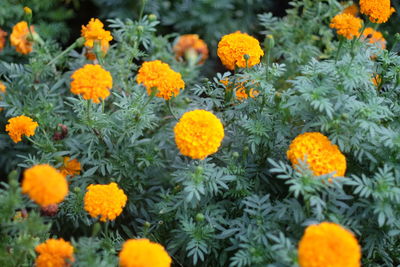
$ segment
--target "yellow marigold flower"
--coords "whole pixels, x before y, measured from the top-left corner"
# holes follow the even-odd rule
[[[228,69],[233,70],[237,66],[242,68],[246,68],[246,63],[245,54],[250,58],[247,61],[247,67],[251,67],[259,63],[260,63],[260,58],[265,54],[261,48],[258,40],[248,34],[239,31],[223,36],[218,45],[217,53],[222,62]]]
[[[64,157],[63,160],[63,166],[60,167],[60,172],[65,176],[70,176],[72,177],[76,175],[79,175],[81,170],[81,166],[80,162],[76,159],[72,159],[71,161],[70,157]]]
[[[204,63],[207,58],[209,53],[207,45],[197,34],[186,34],[180,36],[177,42],[173,48],[174,51],[177,59],[185,57],[186,58],[191,57],[193,53],[196,57],[201,56],[201,60],[197,63],[200,64]]]
[[[337,15],[331,20],[330,27],[337,30],[337,34],[342,36],[348,39],[353,39],[354,36],[358,36],[359,35],[359,31],[362,27],[362,20],[359,18],[355,17],[352,15],[344,13],[342,13]]]
[[[170,267],[172,262],[171,258],[168,253],[163,246],[157,243],[154,243],[147,239],[130,239],[123,244],[122,249],[119,255],[119,262],[121,267]]]
[[[24,135],[29,137],[34,135],[35,134],[35,130],[38,126],[38,123],[34,121],[29,117],[22,115],[21,116],[15,117],[12,118],[8,120],[8,124],[6,126],[6,130],[8,133],[11,139],[16,143],[22,141],[22,136]]]
[[[89,213],[91,217],[96,218],[101,215],[100,221],[113,220],[120,215],[127,201],[127,197],[122,189],[120,189],[116,183],[113,182],[107,185],[96,185],[92,184],[87,187],[87,191],[84,198],[84,209]]]
[[[3,31],[0,27],[0,52],[4,49],[6,41],[7,32]]]
[[[64,267],[71,266],[71,264],[74,260],[73,254],[74,250],[73,246],[69,242],[62,239],[48,239],[47,241],[36,246],[35,251],[39,254],[35,261],[37,267]]]
[[[22,184],[22,192],[28,194],[31,199],[41,206],[47,206],[53,204],[58,204],[64,200],[68,193],[68,185],[65,176],[61,174],[58,170],[51,166],[47,164],[39,164],[41,165],[36,165],[26,170],[25,170],[23,179]]]
[[[390,17],[395,11],[395,9],[391,7],[391,5],[390,0],[360,0],[359,4],[361,13],[367,15],[372,23],[383,23],[387,22]]]
[[[249,89],[249,94],[246,93],[245,83],[243,82],[237,82],[237,84],[235,84],[236,91],[235,94],[237,99],[241,101],[248,98],[249,96],[252,98],[256,97],[259,93],[258,91],[252,88]],[[228,79],[224,79],[224,80],[219,81],[226,86],[226,89],[231,90],[231,86]]]
[[[152,90],[157,89],[156,97],[163,98],[168,101],[170,98],[178,95],[180,91],[184,89],[185,85],[180,73],[174,71],[168,64],[164,63],[159,60],[144,62],[140,68],[136,79],[138,84],[143,84],[146,88],[148,94],[151,95],[152,94]]]
[[[323,222],[317,225],[311,225],[307,227],[304,234],[299,243],[298,253],[299,257],[299,265],[302,267],[345,267],[357,267],[361,266],[361,249],[357,240],[352,233],[338,224],[327,222]]]
[[[342,13],[351,14],[349,15],[357,16],[359,12],[359,9],[357,5],[355,4],[353,4],[344,9]]]
[[[4,83],[0,81],[0,91],[1,93],[5,93],[6,91],[6,87]]]
[[[73,80],[71,83],[71,92],[75,94],[81,94],[85,100],[91,100],[95,103],[99,103],[100,99],[106,99],[110,94],[109,90],[112,88],[112,82],[113,82],[111,74],[107,70],[103,69],[100,65],[86,64],[85,66],[77,70],[73,73],[71,77]]]
[[[178,148],[183,155],[196,159],[203,159],[217,151],[224,137],[224,129],[220,120],[211,112],[203,110],[193,110],[184,114],[174,128],[175,137],[175,141]]]
[[[369,43],[376,44],[383,49],[386,49],[386,41],[381,32],[374,30],[373,28],[367,27],[364,31],[362,35],[362,37],[363,39],[368,41]]]
[[[299,135],[292,141],[287,152],[287,156],[293,166],[299,165],[299,161],[305,161],[316,176],[323,175],[335,172],[333,175],[335,177],[340,176],[344,176],[346,169],[346,159],[337,146],[332,144],[328,138],[319,132],[308,132]]]
[[[22,54],[27,54],[31,52],[32,51],[33,43],[30,41],[28,39],[30,33],[28,27],[28,25],[26,21],[21,21],[14,26],[12,32],[10,36],[10,39],[11,45],[15,47],[17,52],[21,53]],[[34,28],[32,25],[30,28],[32,33],[34,33]]]
[[[92,18],[86,26],[82,25],[81,34],[81,36],[85,38],[85,46],[91,48],[93,48],[96,41],[100,42],[102,48],[105,47],[108,49],[109,45],[109,43],[113,38],[111,35],[110,31],[108,31],[104,30],[104,24],[98,19],[96,19]]]

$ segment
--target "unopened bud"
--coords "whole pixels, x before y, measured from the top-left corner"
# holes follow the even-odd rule
[[[74,192],[77,193],[81,192],[81,189],[78,187],[74,187]]]
[[[238,158],[239,157],[239,153],[235,151],[235,152],[232,153],[232,157],[234,158]]]
[[[246,61],[248,61],[250,58],[251,57],[247,54],[243,54],[245,55],[243,56]]]
[[[77,46],[80,47],[82,47],[86,41],[84,37],[81,37],[79,38],[75,41]]]
[[[144,27],[140,25],[140,26],[137,27],[138,34],[139,33],[143,33],[144,29]]]
[[[201,222],[204,221],[205,217],[204,214],[200,213],[197,213],[195,218],[197,222]]]
[[[29,7],[25,6],[23,9],[25,14],[28,15],[32,15],[32,11]]]
[[[147,228],[149,228],[151,225],[151,223],[147,221],[144,223],[144,227]]]
[[[149,21],[151,21],[152,22],[157,20],[157,16],[154,14],[150,14],[148,17]]]

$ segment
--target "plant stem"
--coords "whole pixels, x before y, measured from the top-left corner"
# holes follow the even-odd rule
[[[168,100],[166,101],[168,109],[171,114],[175,119],[176,121],[180,121],[179,120],[175,114],[174,113],[171,106],[171,100]]]
[[[77,41],[76,41],[71,45],[58,55],[54,58],[48,63],[47,62],[47,66],[51,65],[56,63],[58,59],[59,59],[63,56],[68,53],[72,50],[77,46]]]

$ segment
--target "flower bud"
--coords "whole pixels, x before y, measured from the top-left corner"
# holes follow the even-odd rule
[[[200,213],[197,213],[195,218],[197,222],[201,222],[204,221],[205,217],[204,214]]]
[[[157,20],[157,16],[154,14],[150,14],[148,17],[149,21],[152,22]]]

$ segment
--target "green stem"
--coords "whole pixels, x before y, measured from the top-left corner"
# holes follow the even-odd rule
[[[336,64],[340,53],[342,46],[343,48],[344,38],[340,37],[339,47],[338,48],[335,58],[335,64]]]
[[[139,21],[141,21],[143,14],[144,10],[147,0],[142,0],[141,3],[141,7],[139,15]]]
[[[50,61],[47,65],[48,66],[54,64],[62,57],[66,54],[68,53],[76,47],[78,43],[76,40],[72,45],[71,45],[58,55]]]
[[[89,123],[91,120],[91,115],[90,117],[91,113],[90,115],[91,111],[91,100],[87,100],[87,109],[86,111],[87,115],[87,119]]]
[[[168,100],[166,101],[167,105],[169,111],[176,121],[180,121],[179,120],[175,114],[174,113],[171,106],[171,100]]]

